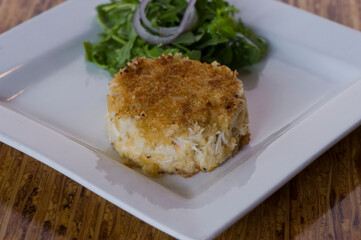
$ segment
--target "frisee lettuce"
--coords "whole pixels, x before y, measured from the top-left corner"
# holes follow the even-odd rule
[[[135,32],[132,25],[132,20],[133,14],[139,4],[139,0],[111,0],[110,3],[100,5],[96,7],[97,14],[97,18],[104,31],[100,35],[100,39],[97,43],[84,42],[84,47],[87,60],[106,70],[112,75],[116,73],[135,57],[143,57],[154,58],[171,53],[181,53],[191,59],[210,63],[216,61],[229,67],[234,70],[238,70],[243,67],[251,65],[261,60],[268,48],[266,40],[255,34],[243,24],[241,19],[236,20],[234,16],[238,9],[223,0],[197,0],[196,4],[197,16],[197,20],[192,29],[183,33],[169,45],[154,45],[146,42],[139,37]],[[178,25],[187,6],[187,0],[155,0],[147,6],[147,17],[154,27],[169,27]]]

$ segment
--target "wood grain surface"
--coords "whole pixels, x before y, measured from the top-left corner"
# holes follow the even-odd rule
[[[0,239],[171,239],[173,238],[127,213],[68,178],[34,159],[0,142]],[[361,239],[361,127],[359,127],[316,160],[308,167],[256,208],[220,235],[217,239]],[[287,3],[361,31],[361,0],[282,0]],[[65,0],[0,0],[0,34],[5,31],[50,8]]]

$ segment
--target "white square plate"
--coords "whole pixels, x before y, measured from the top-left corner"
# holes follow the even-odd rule
[[[96,21],[94,8],[102,1],[96,0],[71,0],[5,33],[0,36],[0,140],[34,157],[78,182],[113,203],[150,224],[177,238],[186,239],[206,239],[214,237],[265,199],[339,139],[358,125],[361,119],[361,109],[358,105],[361,101],[361,33],[280,3],[269,0],[249,0],[232,1],[241,11],[242,19],[259,34],[267,38],[270,43],[270,52],[265,60],[252,68],[252,74],[240,76],[244,81],[249,107],[252,139],[249,145],[238,154],[212,173],[202,173],[187,179],[177,176],[167,176],[157,179],[152,179],[122,165],[110,145],[104,130],[104,115],[106,111],[107,84],[110,79],[109,74],[84,61],[82,42],[88,40],[95,41],[101,30]]]

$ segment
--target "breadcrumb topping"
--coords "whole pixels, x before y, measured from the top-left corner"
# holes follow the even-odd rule
[[[178,56],[166,55],[156,59],[136,58],[116,74],[114,79],[109,83],[110,93],[108,97],[108,110],[123,119],[131,118],[136,120],[137,127],[142,131],[144,138],[156,138],[161,140],[165,133],[171,129],[178,132],[182,129],[187,129],[196,123],[202,128],[206,128],[209,124],[213,124],[225,131],[229,126],[234,117],[245,104],[242,83],[237,77],[237,72],[232,72],[227,66],[221,66],[217,63],[207,64]]]

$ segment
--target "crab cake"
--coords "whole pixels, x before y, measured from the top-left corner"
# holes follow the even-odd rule
[[[176,173],[186,177],[191,176],[200,171],[206,172],[211,171],[220,165],[237,152],[241,147],[249,142],[247,106],[242,83],[236,76],[238,72],[232,72],[227,66],[220,66],[216,63],[209,64],[183,58],[179,55],[167,55],[155,59],[135,58],[124,68],[120,70],[109,84],[110,93],[107,97],[108,107],[106,130],[115,149],[121,156],[125,164],[140,167],[144,173],[155,176],[164,173],[172,174]]]

